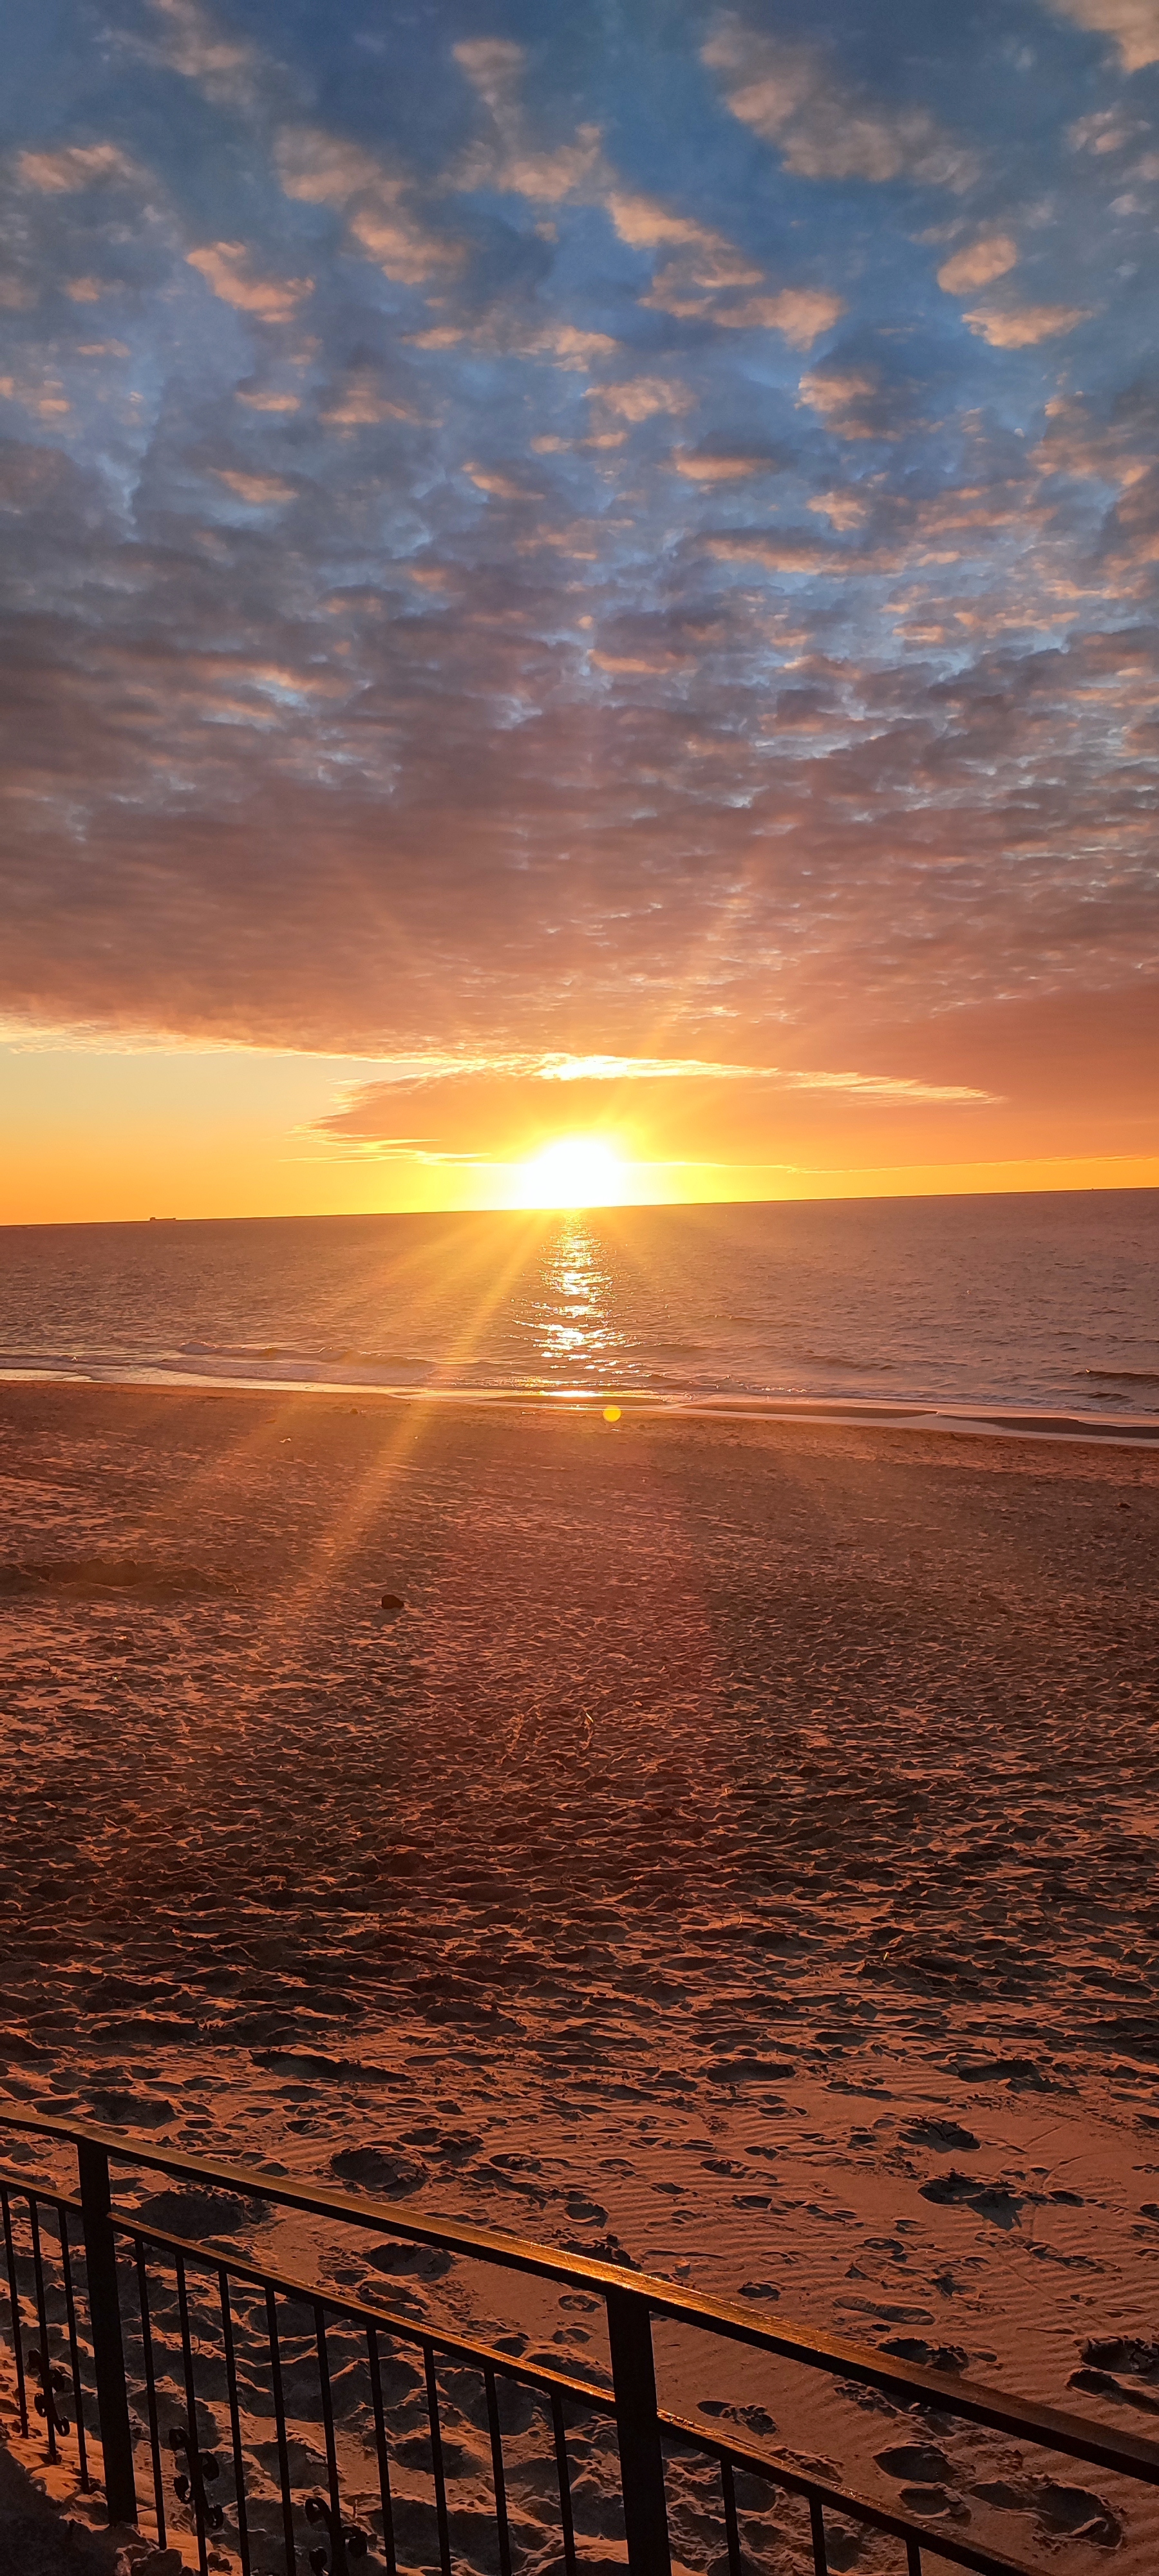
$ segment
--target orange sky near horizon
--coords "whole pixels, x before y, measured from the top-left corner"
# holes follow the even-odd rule
[[[1096,1100],[1084,1117],[1074,1101],[929,1099],[920,1092],[817,1090],[735,1075],[562,1080],[527,1074],[457,1076],[406,1087],[380,1081],[381,1066],[256,1051],[27,1049],[0,1047],[0,1118],[7,1141],[0,1180],[0,1222],[8,1225],[274,1215],[490,1209],[527,1205],[529,1165],[559,1138],[596,1138],[617,1158],[611,1194],[622,1203],[681,1203],[1159,1186],[1159,1157],[1145,1110],[1120,1120],[1119,1151],[1107,1152],[1105,1112]],[[350,1129],[383,1127],[383,1100],[408,1114],[394,1122],[431,1131],[429,1145],[402,1149]]]

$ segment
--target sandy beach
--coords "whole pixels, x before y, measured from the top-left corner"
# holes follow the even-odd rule
[[[1159,2256],[1159,2032],[1155,1816],[1159,1459],[1134,1449],[754,1424],[301,1396],[8,1383],[1,1391],[4,2083],[11,2101],[139,2128],[202,2152],[329,2176],[635,2264],[920,2357],[952,2346],[975,2375],[1146,2434],[1159,2406],[1148,2380]],[[854,2463],[881,2450],[881,2421],[818,2389],[781,2433]],[[589,2328],[550,2303],[523,2324],[579,2358]],[[717,2396],[752,2399],[751,2371],[724,2355]],[[439,2292],[419,2271],[390,2285],[423,2309]],[[1069,2387],[1101,2341],[1106,2386]],[[1031,2537],[1012,2510],[1000,2538],[1015,2554]]]

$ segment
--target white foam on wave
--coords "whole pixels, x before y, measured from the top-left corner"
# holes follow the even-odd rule
[[[1064,1413],[991,1406],[982,1398],[973,1406],[801,1394],[781,1397],[739,1390],[690,1392],[677,1386],[626,1388],[611,1380],[602,1386],[480,1381],[452,1383],[433,1377],[408,1383],[360,1375],[303,1374],[271,1364],[196,1371],[160,1360],[85,1360],[73,1358],[10,1363],[0,1360],[0,1381],[33,1382],[64,1378],[72,1382],[133,1387],[199,1387],[211,1384],[226,1392],[372,1396],[401,1403],[436,1403],[442,1406],[508,1405],[595,1412],[612,1402],[624,1413],[752,1422],[764,1419],[810,1425],[834,1425],[962,1436],[1081,1441],[1147,1446],[1159,1445],[1159,1415],[1124,1414],[1115,1420],[1074,1408]]]

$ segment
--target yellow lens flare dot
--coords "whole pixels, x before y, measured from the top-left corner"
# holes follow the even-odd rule
[[[609,1423],[618,1423],[622,1417],[622,1409],[616,1405],[608,1405],[603,1412],[603,1419]]]

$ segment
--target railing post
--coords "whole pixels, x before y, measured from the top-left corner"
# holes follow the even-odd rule
[[[137,2510],[132,2443],[119,2304],[114,2234],[109,2215],[111,2200],[108,2157],[104,2148],[79,2140],[77,2146],[88,2293],[107,2510],[110,2524],[136,2525]]]
[[[634,2292],[609,2290],[606,2298],[629,2572],[631,2576],[671,2576],[663,2461],[658,2416],[650,2314],[646,2300]]]

